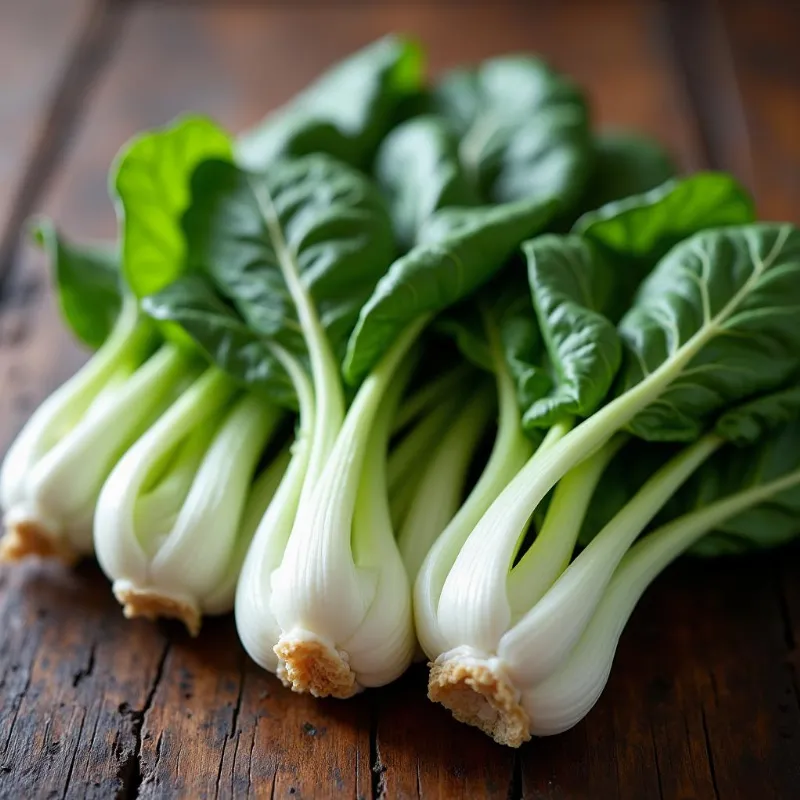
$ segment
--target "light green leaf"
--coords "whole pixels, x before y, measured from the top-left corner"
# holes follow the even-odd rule
[[[205,117],[181,117],[165,128],[141,134],[126,146],[118,157],[112,181],[118,201],[118,212],[120,217],[124,276],[131,290],[140,297],[160,291],[185,270],[186,247],[180,218],[189,204],[191,176],[199,163],[210,158],[231,158],[231,143],[227,134]]]

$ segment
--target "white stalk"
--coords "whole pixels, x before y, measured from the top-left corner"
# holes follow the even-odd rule
[[[413,659],[416,642],[414,631],[409,581],[395,538],[391,520],[386,477],[386,459],[389,435],[397,404],[413,364],[407,360],[387,392],[374,426],[368,446],[353,519],[352,542],[353,559],[358,569],[375,575],[375,597],[354,635],[341,645],[341,651],[346,654],[348,664],[355,677],[357,686],[367,688],[385,685],[401,675]]]
[[[703,536],[743,512],[790,488],[800,485],[800,471],[796,471],[770,483],[754,487],[679,518],[661,527],[633,546],[619,564],[589,623],[567,658],[557,671],[540,683],[523,693],[523,702],[531,721],[530,732],[538,736],[553,735],[568,730],[586,716],[600,696],[607,682],[620,636],[640,597],[659,573]]]
[[[532,686],[553,672],[567,655],[585,628],[617,565],[635,540],[680,487],[724,442],[718,436],[709,435],[684,449],[653,476],[603,529],[566,570],[539,602],[503,636],[496,652],[506,665],[510,677],[519,688]]]
[[[10,450],[3,467],[2,491],[7,531],[2,547],[4,557],[19,557],[29,552],[57,555],[67,560],[92,552],[92,523],[95,507],[103,483],[120,457],[173,397],[192,370],[190,360],[173,347],[166,345],[137,369],[153,336],[145,328],[137,327],[133,330],[117,331],[89,364],[53,395],[36,411]]]
[[[522,433],[514,383],[505,366],[495,341],[495,375],[499,408],[498,431],[489,459],[478,481],[459,510],[430,549],[424,560],[414,583],[414,605],[415,621],[419,643],[426,654],[433,659],[451,646],[439,627],[438,608],[443,586],[460,550],[474,527],[511,478],[516,474],[533,452],[534,443]]]
[[[241,518],[234,547],[225,570],[225,576],[211,593],[206,596],[204,603],[205,614],[215,615],[227,613],[234,608],[236,590],[246,556],[259,525],[277,492],[291,460],[291,448],[286,445],[261,473],[250,488]]]
[[[272,609],[283,633],[275,651],[285,663],[285,678],[296,690],[340,696],[356,691],[355,678],[339,648],[355,634],[375,598],[377,589],[375,572],[360,569],[354,562],[351,546],[354,510],[367,447],[376,414],[403,358],[428,320],[422,318],[408,327],[361,386],[349,410],[321,476],[307,502],[301,502],[282,563],[272,577]]]
[[[172,616],[182,619],[193,633],[199,628],[205,597],[216,589],[228,565],[243,507],[255,467],[266,443],[279,421],[280,413],[253,395],[243,395],[231,408],[230,399],[237,393],[232,381],[213,367],[197,380],[126,453],[102,488],[95,520],[95,545],[100,566],[112,580],[115,593],[129,616]],[[159,509],[165,514],[161,520],[154,517]]]

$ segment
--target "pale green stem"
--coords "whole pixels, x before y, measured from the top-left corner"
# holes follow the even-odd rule
[[[402,401],[392,425],[392,432],[399,432],[415,420],[454,396],[459,394],[459,390],[463,388],[466,381],[475,370],[467,362],[462,362],[444,373],[435,379],[431,380]]]
[[[538,603],[503,636],[497,651],[521,684],[530,686],[547,677],[561,664],[587,625],[616,567],[633,542],[680,487],[724,442],[716,435],[708,435],[682,451],[651,477],[626,505],[601,531],[567,569]]]
[[[591,710],[606,684],[620,636],[636,604],[651,582],[676,558],[701,538],[729,520],[787,490],[800,485],[800,469],[772,482],[743,491],[665,524],[633,546],[620,562],[589,623],[567,659],[558,670],[528,693],[526,704],[534,724],[532,732],[537,735],[550,735],[562,732],[574,726]]]
[[[564,476],[557,485],[547,511],[543,525],[531,546],[511,571],[508,581],[508,593],[512,614],[517,618],[535,605],[569,565],[589,504],[604,470],[627,438],[620,434]]]
[[[398,543],[410,580],[414,580],[429,549],[457,512],[462,502],[468,471],[476,450],[491,420],[496,404],[496,393],[493,387],[483,387],[473,394],[444,434],[440,443],[433,449],[429,447],[426,457],[417,464],[417,471],[421,473],[421,479],[409,510],[398,536]]]

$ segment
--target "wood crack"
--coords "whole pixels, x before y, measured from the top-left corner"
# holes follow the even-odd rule
[[[52,98],[31,157],[13,201],[5,228],[0,234],[0,296],[4,293],[5,284],[11,271],[25,221],[35,209],[35,204],[58,166],[89,98],[91,88],[103,70],[113,50],[122,26],[126,4],[117,3],[112,0],[95,0],[65,66],[60,79],[54,88]]]
[[[130,752],[118,771],[118,776],[122,784],[117,794],[118,800],[132,800],[140,796],[141,788],[146,779],[142,761],[142,749],[144,730],[147,715],[153,704],[156,693],[163,676],[166,662],[170,648],[170,643],[166,641],[155,671],[154,677],[144,703],[140,710],[121,710],[129,715],[132,720],[132,727],[131,732],[134,739],[134,747]],[[161,735],[159,735],[156,750],[156,764],[160,755]]]
[[[710,776],[715,799],[720,800],[721,796],[719,790],[715,768],[711,744],[711,740],[709,732],[705,708],[701,706],[701,711],[702,727],[705,747]]]

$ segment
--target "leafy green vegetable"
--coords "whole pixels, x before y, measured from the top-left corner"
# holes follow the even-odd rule
[[[792,421],[780,428],[778,433],[762,437],[755,446],[740,448],[726,448],[700,470],[694,480],[676,500],[685,513],[701,509],[721,499],[773,481],[800,468],[800,423],[797,416],[800,406],[795,400],[795,411]],[[702,537],[692,548],[691,553],[704,556],[730,555],[754,550],[769,549],[785,544],[800,535],[800,488],[794,487],[721,523],[710,533]]]
[[[729,405],[783,386],[796,369],[800,332],[793,317],[800,304],[800,232],[789,224],[761,224],[703,232],[691,237],[672,250],[643,283],[634,304],[619,326],[626,351],[626,360],[619,387],[620,395],[659,371],[677,369],[680,376],[627,425],[638,436],[651,440],[692,441],[710,423],[710,417]]]
[[[451,122],[461,138],[461,158],[482,195],[496,203],[524,199],[558,199],[565,213],[578,201],[590,171],[592,152],[586,103],[579,89],[571,82],[535,58],[524,56],[506,56],[484,61],[477,69],[460,69],[447,74],[434,91],[434,107]]]
[[[528,270],[534,304],[549,356],[553,382],[552,391],[536,400],[525,410],[523,424],[528,427],[540,426],[549,427],[567,416],[587,416],[601,403],[610,388],[621,362],[621,344],[615,327],[603,313],[613,288],[613,277],[604,261],[596,258],[590,246],[581,237],[545,235],[528,242],[524,248],[528,261]]]
[[[383,141],[376,160],[375,174],[382,191],[388,198],[398,240],[406,250],[413,245],[422,226],[435,211],[443,207],[475,205],[477,199],[458,159],[458,139],[442,118],[430,115],[414,118],[398,126]]]
[[[673,179],[643,194],[626,197],[584,214],[574,225],[573,231],[591,240],[617,256],[636,259],[646,259],[650,265],[656,262],[676,243],[696,232],[707,228],[748,223],[754,219],[753,202],[748,192],[730,175],[723,173],[701,172],[685,178]]]
[[[118,201],[118,212],[121,219],[122,256],[125,279],[134,294],[140,297],[154,293],[165,287],[184,270],[186,254],[181,218],[190,201],[190,179],[197,165],[209,158],[232,158],[231,141],[227,134],[207,118],[190,116],[178,119],[164,129],[148,132],[136,138],[122,151],[112,172],[112,182]]]
[[[266,169],[278,157],[326,153],[350,164],[364,168],[368,167],[381,140],[391,127],[404,103],[422,90],[423,57],[421,50],[415,43],[397,36],[387,36],[355,53],[333,67],[281,109],[267,117],[264,121],[241,137],[237,147],[237,158],[242,165],[253,170]]]
[[[289,377],[267,342],[247,325],[231,306],[225,303],[205,276],[198,274],[189,274],[181,277],[159,292],[142,300],[143,310],[152,318],[158,321],[175,323],[180,326],[207,357],[242,386],[251,388],[283,407],[297,409],[297,398]]]
[[[101,346],[110,335],[121,312],[123,300],[118,251],[113,245],[81,246],[74,245],[61,236],[49,220],[37,219],[31,230],[34,240],[47,252],[53,273],[59,305],[64,318],[78,338],[89,347],[95,349]]]
[[[360,309],[389,265],[394,252],[391,224],[382,199],[374,188],[359,172],[326,156],[316,155],[278,163],[262,174],[249,174],[226,162],[207,162],[197,169],[192,185],[193,203],[184,220],[191,269],[207,273],[255,332],[270,338],[305,358],[305,348],[298,322],[299,309],[282,265],[289,263],[318,308],[320,321],[335,352],[342,352]]]
[[[592,140],[594,155],[593,171],[580,205],[587,211],[630,196],[645,193],[659,186],[675,175],[675,167],[666,151],[653,139],[628,131],[612,130],[596,134]]]
[[[432,217],[421,236],[421,243],[394,263],[363,308],[348,345],[344,368],[347,379],[354,383],[362,378],[386,348],[411,321],[423,315],[440,312],[478,289],[510,258],[524,239],[541,229],[553,215],[555,202],[522,201],[495,206],[470,209],[442,209]]]

